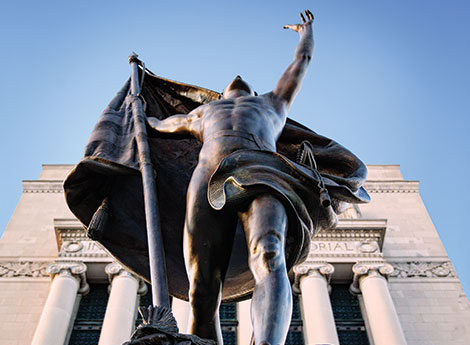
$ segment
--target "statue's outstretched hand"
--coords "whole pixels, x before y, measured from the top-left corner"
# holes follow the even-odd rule
[[[305,16],[301,13],[300,12],[301,21],[302,19],[302,24],[292,24],[284,25],[283,29],[290,29],[297,32],[301,32],[303,30],[307,27],[311,27],[312,22],[313,24],[314,17],[312,13],[308,10],[304,10]]]

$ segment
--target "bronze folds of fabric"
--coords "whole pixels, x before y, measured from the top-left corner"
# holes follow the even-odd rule
[[[298,219],[296,230],[289,231],[287,242],[288,261],[291,265],[299,260],[306,247],[310,234],[333,221],[336,213],[342,212],[349,202],[366,202],[370,199],[362,186],[366,178],[367,170],[364,164],[347,149],[330,139],[318,134],[289,119],[277,144],[277,154],[243,153],[239,157],[231,156],[221,163],[213,181],[220,186],[225,184],[224,194],[231,188],[229,201],[237,200],[236,186],[240,186],[250,191],[257,189],[249,181],[242,169],[237,169],[235,160],[244,159],[251,162],[249,173],[266,188],[281,196],[292,217]],[[129,96],[129,82],[127,82],[111,102],[100,117],[88,141],[83,160],[73,169],[64,183],[67,204],[76,217],[87,227],[106,197],[107,214],[106,222],[98,240],[118,261],[149,281],[149,268],[142,188]],[[169,138],[149,131],[149,140],[156,177],[162,232],[166,258],[170,295],[187,300],[188,281],[184,265],[182,244],[185,208],[186,190],[202,144],[192,137]],[[219,98],[219,93],[206,89],[161,78],[147,71],[142,91],[146,115],[162,119],[175,114],[187,113],[198,106]],[[224,285],[223,294],[224,301],[240,300],[250,296],[252,289],[252,276],[248,269],[246,243],[243,230],[238,226],[230,266]],[[305,139],[312,145],[316,162],[332,200],[332,206],[328,209],[319,209],[318,192],[315,179],[306,168],[295,164],[298,148]],[[266,164],[264,172],[255,161],[264,159]],[[276,172],[267,174],[266,169]]]

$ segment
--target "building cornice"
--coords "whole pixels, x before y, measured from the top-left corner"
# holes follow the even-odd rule
[[[419,193],[419,181],[393,180],[373,180],[371,181],[367,181],[364,186],[369,193]],[[23,193],[63,193],[63,180],[23,180]]]
[[[370,193],[419,193],[419,181],[394,180],[388,180],[384,181],[376,180],[371,181],[367,181],[363,187]]]
[[[387,219],[373,218],[375,219],[359,218],[354,219],[339,219],[337,226],[334,230],[344,230],[351,229],[351,230],[364,228],[365,229],[385,229],[387,224]]]
[[[22,185],[23,183],[23,193],[64,193],[63,186],[63,180],[23,180]]]

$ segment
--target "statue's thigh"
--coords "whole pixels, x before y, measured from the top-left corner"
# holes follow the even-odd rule
[[[277,237],[283,246],[287,229],[287,214],[284,205],[275,197],[269,194],[263,194],[252,201],[247,211],[238,213],[243,224],[249,249],[252,251],[259,241],[266,237]]]
[[[187,210],[184,235],[184,251],[186,266],[191,279],[215,279],[215,277],[224,277],[227,269],[229,261],[238,219],[236,214],[213,210],[207,201],[207,198],[204,193],[204,199],[196,198],[196,202],[187,205]]]

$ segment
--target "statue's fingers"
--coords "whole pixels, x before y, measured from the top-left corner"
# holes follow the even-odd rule
[[[314,21],[314,17],[311,11],[309,10],[307,10],[305,11],[308,18],[308,19],[312,21],[313,19]]]
[[[300,17],[303,24],[304,23],[305,25],[306,21],[302,13],[300,13]]]

